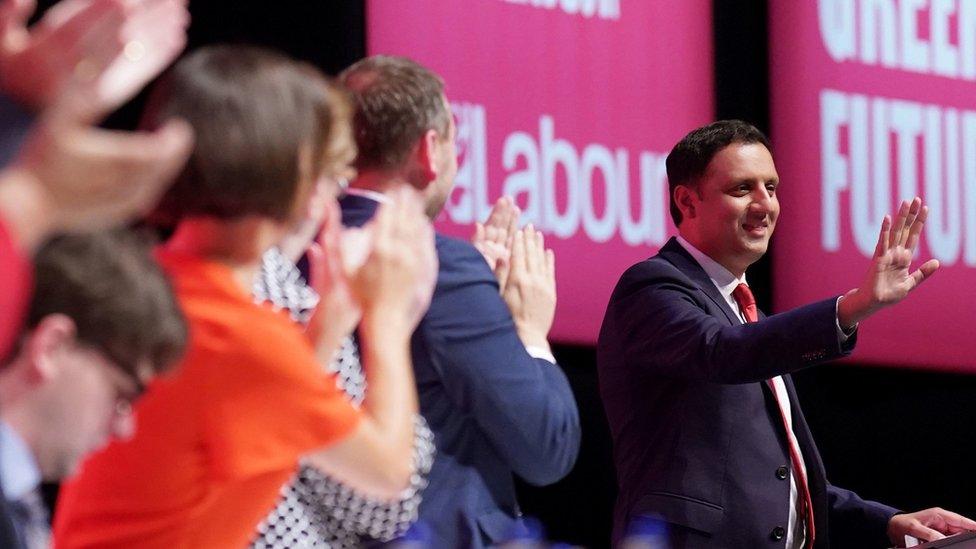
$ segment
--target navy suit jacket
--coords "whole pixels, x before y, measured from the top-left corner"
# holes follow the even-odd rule
[[[17,521],[13,512],[8,503],[0,485],[0,548],[9,549],[19,549],[24,547],[21,540],[15,525]]]
[[[669,523],[674,548],[744,548],[783,547],[789,512],[789,451],[779,409],[765,380],[782,374],[791,400],[793,428],[805,461],[814,511],[817,549],[887,547],[886,526],[895,510],[829,484],[816,446],[801,410],[789,373],[851,352],[857,335],[840,345],[836,325],[836,297],[762,319],[757,323],[743,325],[698,263],[674,238],[655,256],[633,266],[623,274],[612,295],[600,333],[597,355],[600,390],[612,433],[619,488],[614,520],[614,535],[618,540],[629,521],[639,516],[659,516]]]
[[[500,297],[496,279],[481,254],[468,242],[439,235],[435,236],[439,270],[431,305],[412,337],[412,356],[421,412],[433,432],[437,452],[420,509],[420,519],[432,529],[431,547],[483,547],[496,544],[518,529],[520,513],[516,499],[513,474],[536,486],[552,483],[566,475],[575,463],[580,441],[580,428],[576,404],[566,377],[557,365],[529,356],[518,337],[508,308]],[[351,194],[340,201],[345,226],[361,226],[374,215],[377,202]]]

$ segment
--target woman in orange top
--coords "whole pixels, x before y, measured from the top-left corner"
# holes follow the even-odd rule
[[[190,325],[189,351],[174,374],[153,382],[135,408],[137,429],[133,439],[115,442],[83,464],[77,477],[63,487],[56,515],[55,544],[60,547],[243,547],[302,458],[359,490],[382,497],[394,497],[409,481],[416,396],[409,359],[409,338],[430,293],[434,276],[433,234],[417,197],[404,194],[385,207],[370,230],[372,246],[361,268],[347,275],[338,249],[338,212],[333,203],[313,264],[322,298],[311,329],[303,334],[283,312],[253,302],[249,293],[258,273],[262,253],[281,238],[304,211],[313,186],[324,178],[340,177],[354,154],[344,97],[312,68],[261,49],[241,47],[207,47],[183,59],[154,91],[147,117],[149,124],[175,116],[188,120],[196,132],[195,149],[185,170],[163,202],[162,211],[180,219],[173,237],[158,252],[157,257],[169,275]],[[371,389],[360,413],[352,408],[319,366],[358,321]]]

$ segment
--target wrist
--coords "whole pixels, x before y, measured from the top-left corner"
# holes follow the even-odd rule
[[[413,329],[413,325],[400,315],[379,312],[377,308],[364,312],[359,330],[365,339],[380,340],[387,340],[393,343],[409,342]]]
[[[856,327],[858,323],[874,313],[876,309],[871,302],[870,298],[867,293],[858,289],[853,289],[842,296],[839,300],[837,306],[837,315],[839,324],[843,330],[849,331]]]
[[[530,327],[517,325],[516,328],[517,333],[524,346],[529,347],[536,347],[549,348],[549,345],[546,332]]]

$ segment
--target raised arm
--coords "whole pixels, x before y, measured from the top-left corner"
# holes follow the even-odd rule
[[[412,472],[413,418],[418,408],[409,349],[410,337],[420,316],[418,311],[426,308],[436,272],[436,258],[433,242],[433,230],[424,215],[421,200],[414,191],[404,190],[392,194],[392,203],[381,206],[372,224],[373,246],[366,263],[349,280],[349,288],[362,309],[360,328],[363,361],[368,377],[369,390],[363,403],[364,419],[353,434],[338,444],[305,456],[308,463],[364,493],[385,499],[395,499],[408,484]],[[327,349],[319,356],[332,355]]]

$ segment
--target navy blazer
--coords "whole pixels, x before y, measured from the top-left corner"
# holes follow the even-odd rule
[[[0,486],[0,548],[9,549],[22,549],[24,546],[16,528],[17,519]]]
[[[581,439],[577,407],[566,377],[557,365],[529,356],[516,333],[509,309],[500,297],[496,279],[481,254],[468,242],[439,235],[435,236],[439,270],[431,305],[412,336],[412,356],[421,412],[433,432],[437,452],[420,509],[420,518],[432,531],[431,547],[483,547],[499,543],[518,528],[520,513],[516,499],[513,473],[534,485],[551,484],[569,473],[575,461]],[[345,226],[361,226],[373,216],[378,202],[350,194],[340,201]]]
[[[765,380],[782,374],[791,400],[793,428],[806,464],[814,512],[817,549],[887,547],[886,526],[895,510],[829,484],[816,446],[801,410],[789,372],[849,354],[856,342],[856,334],[842,345],[838,340],[836,322],[836,297],[762,319],[757,323],[743,325],[698,263],[673,237],[654,257],[634,265],[623,274],[612,295],[600,333],[597,352],[600,391],[611,429],[619,488],[614,520],[614,537],[618,540],[629,522],[637,516],[657,515],[669,523],[674,548],[742,548],[783,547],[789,512],[789,451],[779,409]]]

